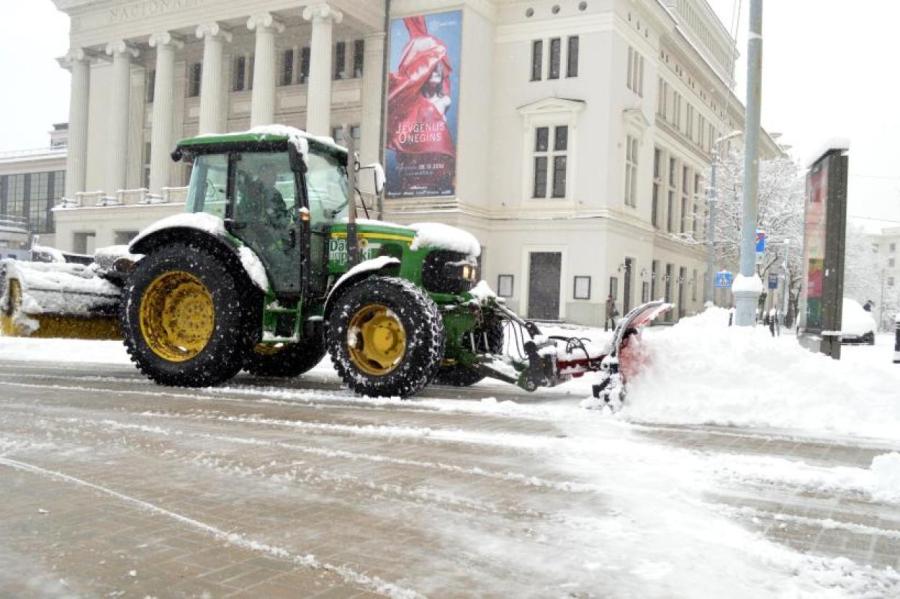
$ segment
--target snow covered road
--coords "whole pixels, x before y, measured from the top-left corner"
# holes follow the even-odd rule
[[[898,596],[900,588],[900,497],[892,495],[894,441],[814,436],[767,428],[629,422],[577,408],[584,387],[527,395],[509,387],[485,385],[466,390],[433,387],[416,400],[363,400],[343,391],[325,364],[300,380],[278,381],[239,377],[223,388],[192,390],[156,387],[118,359],[116,346],[42,342],[51,362],[13,360],[28,353],[30,340],[0,340],[0,596],[124,596],[407,597],[749,597]],[[88,356],[102,356],[103,364],[78,363]]]

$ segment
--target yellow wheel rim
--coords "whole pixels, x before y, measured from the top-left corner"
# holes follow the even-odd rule
[[[379,304],[371,304],[359,309],[350,320],[347,335],[347,341],[350,359],[357,368],[367,374],[377,376],[387,375],[398,367],[406,351],[406,333],[401,321],[389,308]]]
[[[139,312],[141,332],[146,343],[155,354],[169,362],[182,362],[194,358],[205,348],[214,331],[215,321],[215,311],[212,297],[206,286],[194,275],[181,271],[171,271],[160,275],[148,286],[141,298]]]

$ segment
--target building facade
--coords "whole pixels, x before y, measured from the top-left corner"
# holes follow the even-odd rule
[[[37,236],[41,244],[53,246],[55,242],[54,206],[66,195],[65,182],[67,126],[64,122],[53,126],[49,147],[16,151],[0,152],[0,219],[28,230],[32,235]]]
[[[160,217],[182,209],[187,171],[168,159],[176,139],[200,133],[243,130],[259,124],[284,123],[327,136],[342,125],[350,126],[364,162],[387,160],[389,173],[404,173],[384,201],[384,219],[402,223],[437,221],[465,228],[481,240],[483,277],[518,311],[531,317],[602,324],[609,294],[621,314],[646,299],[664,297],[677,304],[675,317],[696,312],[702,306],[706,248],[706,182],[712,155],[720,139],[743,127],[743,106],[734,93],[735,44],[704,0],[393,0],[386,19],[384,3],[347,0],[308,3],[287,0],[53,0],[71,19],[71,49],[61,63],[72,72],[69,157],[66,169],[66,199],[55,212],[57,246],[64,250],[89,251],[92,247],[126,242],[139,229]],[[392,113],[393,91],[416,79],[402,63],[430,50],[447,54],[435,78],[442,91],[423,82],[420,93],[442,114],[429,125],[410,125]],[[452,138],[452,160],[429,138],[441,158],[426,166],[444,173],[423,183],[395,152],[411,131],[427,135],[434,125],[444,126]],[[775,156],[780,150],[769,136],[763,135],[763,156]]]

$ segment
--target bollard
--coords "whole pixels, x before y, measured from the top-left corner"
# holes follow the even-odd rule
[[[893,362],[896,364],[900,364],[900,313],[895,318],[895,350]]]

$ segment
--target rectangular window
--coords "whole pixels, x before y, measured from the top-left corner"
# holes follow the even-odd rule
[[[498,279],[497,292],[500,297],[513,297],[514,281],[514,275],[510,274],[499,274]]]
[[[155,87],[155,79],[156,71],[154,70],[147,71],[146,84],[146,103],[151,105],[154,101]]]
[[[232,91],[242,91],[245,89],[246,67],[246,56],[240,55],[235,57],[233,65],[233,72]]]
[[[574,276],[573,295],[573,299],[578,300],[589,300],[591,296],[591,276]]]
[[[685,134],[692,142],[694,138],[694,108],[689,102],[686,107]]]
[[[657,280],[659,272],[659,263],[656,259],[651,262],[651,292],[650,290],[651,300],[658,298],[657,297],[657,288],[658,290]]]
[[[895,266],[895,258],[889,258],[888,263],[888,267],[890,268],[894,268]]]
[[[673,108],[672,123],[676,128],[680,130],[682,122],[681,113],[682,100],[680,94],[677,92],[673,92]]]
[[[358,39],[353,42],[353,78],[360,78],[363,76],[364,68],[364,63],[365,43],[363,39]]]
[[[282,55],[282,65],[280,81],[280,85],[285,86],[291,85],[294,81],[294,49],[286,49]]]
[[[188,97],[200,97],[202,74],[202,63],[198,62],[190,63],[188,82]]]
[[[26,175],[22,174],[10,175],[8,180],[7,201],[7,211],[10,215],[24,217],[25,183]]]
[[[550,53],[549,62],[550,60],[548,79],[557,79],[560,77],[561,45],[561,38],[554,38],[550,40]]]
[[[889,251],[891,252],[895,252],[896,250],[896,243],[890,243],[889,247]]]
[[[677,174],[677,161],[673,158],[669,158],[669,184],[667,196],[667,220],[666,231],[670,233],[674,232],[674,216],[675,196],[677,192],[676,182]]]
[[[145,142],[144,147],[144,153],[142,163],[142,187],[146,189],[149,188],[150,174],[151,150],[151,142]]]
[[[893,287],[895,282],[894,277],[892,276],[887,278],[887,283],[888,287]]]
[[[697,142],[704,151],[708,150],[705,140],[705,135],[706,129],[705,118],[702,114],[698,114],[698,125],[697,129],[698,133]]]
[[[553,171],[553,189],[552,198],[564,198],[566,194],[566,179],[567,157],[564,155],[560,156],[554,156]]]
[[[300,53],[300,61],[298,77],[298,83],[305,84],[309,76],[311,51],[309,47],[302,47]]]
[[[641,294],[642,298],[642,303],[645,303],[651,301],[650,288],[650,284],[646,282],[642,282],[642,290]]]
[[[680,221],[680,233],[685,234],[689,229],[688,221],[690,214],[689,206],[690,196],[690,189],[691,177],[689,167],[683,165],[682,170],[682,187]]]
[[[255,55],[250,54],[248,61],[247,76],[245,84],[245,88],[248,90],[253,90],[253,83],[255,67]]]
[[[579,45],[579,36],[568,36],[567,60],[566,77],[577,77],[578,73]]]
[[[639,96],[643,96],[643,83],[644,61],[643,57],[633,48],[628,47],[628,56],[626,80],[626,84],[627,88]]]
[[[691,292],[691,298],[693,302],[697,301],[698,274],[698,272],[695,268],[692,273]]]
[[[614,301],[618,300],[618,281],[617,277],[610,277],[609,282],[609,294]]]
[[[658,103],[657,114],[665,120],[667,116],[668,88],[668,84],[660,77],[658,88]]]
[[[345,64],[346,56],[346,42],[340,41],[335,44],[334,54],[333,75],[333,80],[341,80],[346,78]]]
[[[535,156],[534,161],[534,174],[533,197],[536,198],[545,198],[547,194],[547,170],[548,160],[547,156]]]
[[[552,147],[550,137],[551,127],[539,127],[535,129],[534,156],[533,165],[534,166],[532,198],[546,198],[548,190],[548,167],[552,167],[550,192],[552,198],[564,198],[566,194],[567,161],[568,141],[568,126],[558,126],[551,129],[553,133]]]
[[[651,224],[658,229],[659,226],[659,205],[661,190],[663,182],[662,177],[662,151],[655,147],[654,152],[653,179],[652,204],[651,209]]]
[[[700,175],[695,173],[694,178],[694,183],[692,209],[693,220],[692,223],[692,232],[693,238],[699,240],[701,219],[700,216],[700,211],[702,204],[700,195],[703,185]]]
[[[531,81],[538,81],[542,79],[543,67],[542,63],[543,55],[543,40],[534,40],[532,44]]]
[[[637,167],[638,165],[638,143],[637,139],[631,136],[626,136],[626,158],[625,181],[625,193],[624,204],[636,208]]]

